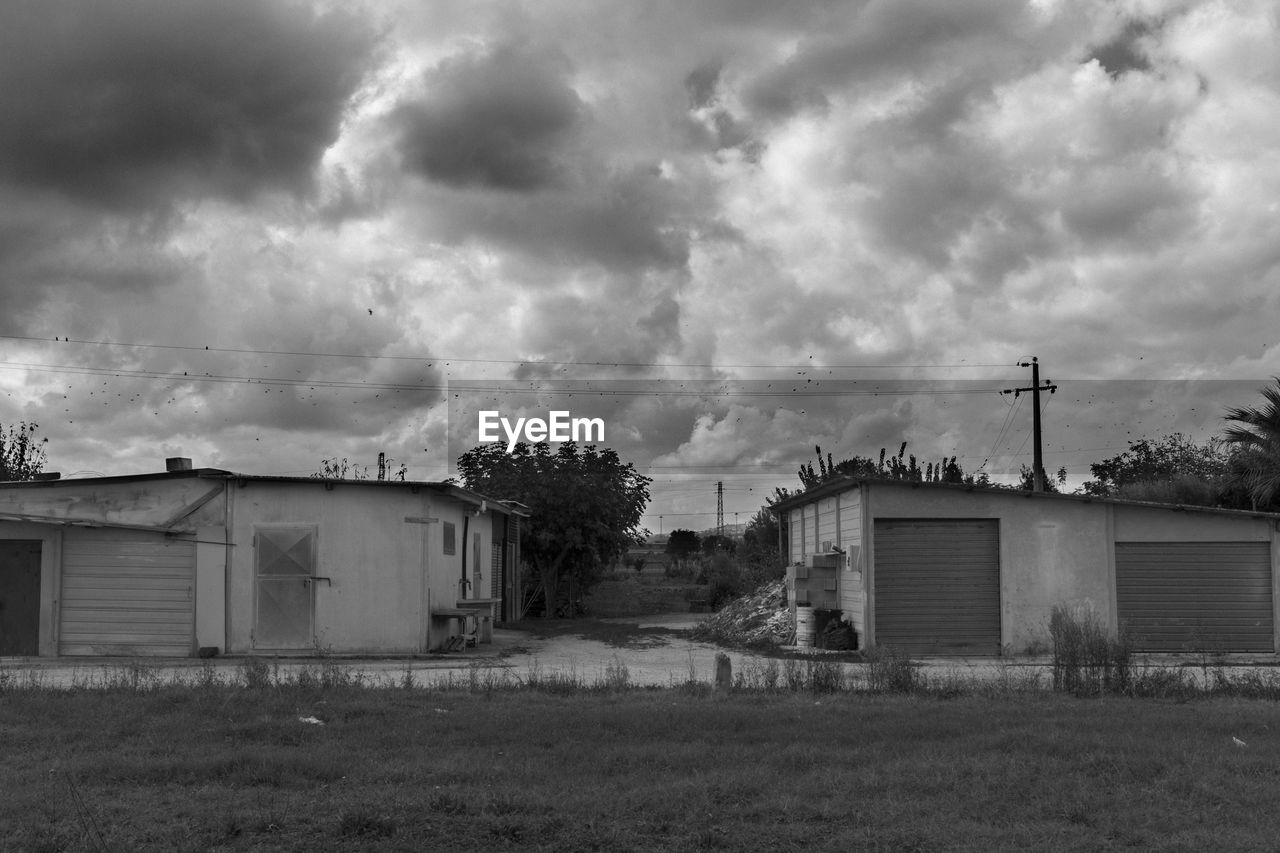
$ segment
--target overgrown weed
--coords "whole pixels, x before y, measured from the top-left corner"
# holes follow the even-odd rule
[[[141,660],[133,660],[122,663],[102,666],[101,687],[110,690],[120,690],[132,692],[142,692],[154,690],[163,685],[160,670],[156,664]]]
[[[1128,644],[1121,638],[1111,636],[1096,615],[1091,610],[1079,609],[1075,611],[1063,606],[1054,606],[1051,612],[1049,629],[1052,646],[1053,689],[1078,695],[1097,695],[1103,693],[1124,693],[1129,691],[1131,675],[1131,654]]]
[[[873,693],[887,693],[908,694],[922,691],[925,686],[925,680],[909,657],[888,646],[879,646],[866,651],[867,689]]]
[[[604,681],[602,687],[609,691],[624,691],[631,687],[629,670],[619,657],[615,654],[609,664],[607,664],[604,673]]]
[[[264,658],[254,656],[250,656],[243,659],[239,664],[237,668],[240,682],[248,689],[264,689],[272,686],[272,669]]]
[[[856,693],[913,695],[935,698],[974,696],[991,698],[1048,691],[1084,696],[1106,695],[1183,701],[1216,696],[1280,701],[1280,667],[1231,666],[1226,660],[1169,665],[1132,659],[1124,645],[1107,639],[1099,627],[1084,620],[1068,632],[1060,631],[1052,664],[1000,661],[972,669],[946,666],[926,667],[890,647],[866,649],[862,663],[823,657],[771,658],[742,657],[735,662],[729,687],[734,692],[813,694]],[[644,689],[620,655],[614,655],[595,676],[585,676],[573,666],[549,671],[535,661],[522,673],[482,660],[463,668],[434,671],[406,667],[370,676],[335,659],[302,665],[284,664],[271,657],[251,656],[219,666],[207,661],[171,672],[146,659],[75,671],[69,685],[72,690],[163,694],[174,701],[184,695],[197,704],[226,703],[224,690],[331,692],[399,689],[407,693],[455,691],[490,696],[519,690],[558,696],[599,693],[619,694]],[[64,689],[50,685],[40,669],[0,668],[0,694]],[[691,653],[687,673],[673,674],[667,687],[692,696],[713,695],[713,673],[700,673]]]

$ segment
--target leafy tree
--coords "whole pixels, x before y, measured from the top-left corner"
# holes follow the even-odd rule
[[[1273,385],[1262,389],[1263,405],[1253,407],[1234,407],[1227,410],[1226,419],[1234,424],[1224,431],[1223,438],[1235,451],[1230,465],[1234,479],[1242,485],[1255,509],[1272,507],[1280,493],[1280,377],[1273,377]]]
[[[1242,452],[1231,449],[1225,441],[1215,438],[1199,445],[1179,433],[1173,433],[1160,438],[1131,441],[1127,450],[1119,455],[1090,465],[1094,479],[1083,484],[1082,493],[1162,503],[1243,508],[1251,506],[1248,490],[1240,484],[1243,475]]]
[[[1065,484],[1067,474],[1066,467],[1061,467],[1052,479],[1047,475],[1043,477],[1044,491],[1051,493],[1058,493],[1061,486]],[[1025,465],[1020,465],[1020,480],[1016,488],[1028,491],[1033,491],[1035,487],[1034,467]]]
[[[696,532],[686,529],[676,529],[671,532],[666,544],[665,553],[669,555],[679,564],[697,554],[701,547],[701,540]]]
[[[623,463],[614,451],[564,442],[554,454],[546,441],[531,446],[518,442],[509,454],[501,443],[483,444],[464,453],[458,460],[458,470],[465,486],[492,497],[519,501],[530,510],[521,536],[523,556],[541,582],[547,603],[545,615],[553,615],[561,579],[572,578],[588,588],[604,567],[613,564],[630,546],[641,544],[648,533],[638,527],[648,500],[650,479],[637,473],[631,463]]]
[[[771,548],[776,551],[778,543],[779,524],[776,515],[766,507],[762,507],[750,520],[745,527],[743,535],[743,545],[747,547],[762,548]]]
[[[707,584],[707,595],[711,609],[717,609],[730,600],[749,591],[747,575],[739,564],[729,552],[719,550],[710,554],[703,568],[701,580]]]
[[[36,441],[35,436],[38,424],[22,422],[16,426],[10,425],[7,431],[0,429],[0,481],[24,481],[31,480],[42,471],[47,460],[45,447],[47,438]]]
[[[755,585],[783,576],[784,570],[783,561],[778,549],[779,537],[779,524],[777,516],[766,506],[760,509],[748,523],[744,531],[743,540],[737,551],[737,557],[744,571]]]
[[[1149,492],[1156,487],[1151,484],[1171,484],[1184,480],[1197,480],[1204,484],[1220,481],[1228,474],[1229,455],[1223,451],[1221,443],[1214,439],[1203,445],[1194,443],[1180,433],[1173,433],[1154,440],[1144,439],[1129,442],[1127,451],[1089,466],[1094,479],[1083,484],[1084,493],[1093,495],[1133,497],[1135,492]]]
[[[702,553],[709,556],[719,552],[724,552],[731,555],[736,552],[736,542],[729,537],[716,534],[710,534],[702,538],[701,547]]]

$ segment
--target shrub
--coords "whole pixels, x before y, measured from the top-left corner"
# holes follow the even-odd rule
[[[247,657],[239,664],[240,678],[246,688],[260,689],[270,687],[272,682],[271,669],[265,659],[258,657]]]
[[[703,575],[708,586],[708,598],[712,608],[717,609],[726,602],[737,597],[746,591],[746,583],[743,572],[732,555],[724,551],[717,551],[706,560]]]
[[[1129,688],[1131,680],[1131,656],[1127,644],[1120,639],[1109,635],[1094,613],[1087,611],[1073,612],[1062,606],[1056,606],[1052,609],[1049,628],[1052,646],[1053,689],[1080,695],[1093,695],[1106,692],[1121,693]]]
[[[913,693],[923,688],[923,680],[907,655],[901,654],[891,647],[885,646],[878,646],[866,651],[868,691],[875,693]]]

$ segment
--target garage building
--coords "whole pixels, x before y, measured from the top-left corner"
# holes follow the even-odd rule
[[[775,505],[783,526],[791,600],[852,622],[863,645],[889,646],[917,656],[985,656],[1046,650],[1050,612],[1056,605],[1091,612],[1112,631],[1122,632],[1136,651],[1276,652],[1277,540],[1280,515],[959,485],[839,478]]]

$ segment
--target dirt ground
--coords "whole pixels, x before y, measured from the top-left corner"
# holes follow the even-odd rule
[[[706,615],[677,613],[661,615],[604,619],[534,620],[494,630],[493,642],[458,652],[372,658],[339,656],[325,658],[379,683],[400,683],[408,670],[419,685],[454,677],[466,680],[474,672],[502,674],[520,682],[531,677],[570,676],[589,685],[625,670],[629,684],[662,688],[694,680],[710,684],[714,679],[716,654],[728,653],[735,673],[765,666],[768,657],[751,651],[726,649],[690,639],[689,632]],[[49,687],[98,686],[115,682],[139,663],[138,658],[0,658],[0,686],[7,679],[36,681]],[[1048,659],[946,658],[919,661],[931,675],[986,679],[1010,679],[1049,675]],[[235,681],[244,658],[233,656],[202,660],[145,660],[147,677],[192,679],[207,662],[214,666],[222,680]],[[282,677],[321,663],[316,657],[282,657],[268,658]],[[1235,666],[1275,668],[1276,655],[1229,656],[1216,662]],[[1149,663],[1170,666],[1193,666],[1196,662],[1176,656],[1153,656]],[[841,663],[855,679],[862,673],[859,663]],[[840,661],[842,656],[825,656],[827,660]]]
[[[667,686],[693,679],[709,681],[713,678],[716,653],[724,649],[688,639],[688,632],[703,617],[697,614],[675,614],[611,619],[533,620],[514,627],[494,629],[493,642],[456,652],[374,658],[338,656],[327,659],[376,680],[397,681],[409,670],[419,684],[445,678],[450,672],[465,678],[474,668],[502,673],[523,680],[535,674],[544,678],[553,674],[572,676],[588,684],[605,679],[607,670],[625,668],[630,683],[647,686]],[[102,685],[118,677],[121,670],[139,662],[132,658],[0,658],[0,671],[13,678],[37,680],[42,685],[61,687]],[[163,680],[191,676],[208,662],[224,680],[232,680],[243,659],[237,655],[203,660],[146,660],[147,668]],[[272,656],[269,661],[283,676],[318,664],[317,658]],[[735,668],[756,655],[730,651]]]

